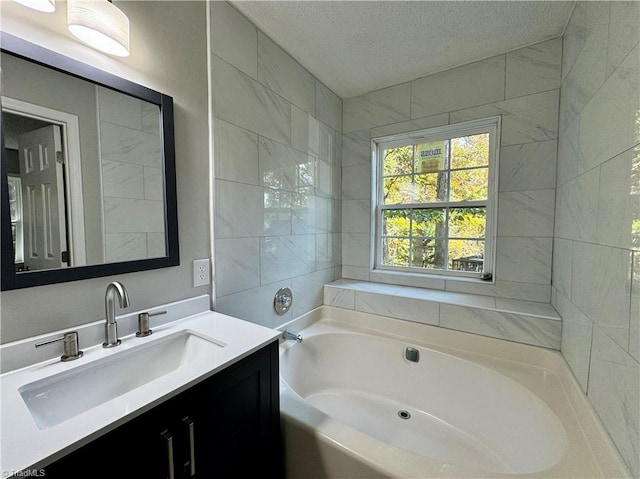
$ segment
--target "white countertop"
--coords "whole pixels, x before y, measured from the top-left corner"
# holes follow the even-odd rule
[[[61,457],[146,411],[243,358],[275,340],[282,333],[252,323],[211,311],[207,311],[154,327],[152,335],[146,338],[136,338],[134,334],[121,337],[122,345],[107,350],[98,344],[87,348],[80,345],[85,354],[82,358],[69,362],[61,362],[58,357],[0,375],[1,403],[1,440],[0,473],[4,477],[29,467],[39,468]],[[81,366],[162,338],[182,330],[189,330],[199,335],[225,345],[214,350],[204,358],[189,363],[189,367],[180,368],[48,429],[39,429],[19,392],[20,388],[35,381]],[[141,363],[138,371],[123,370],[121,374],[144,374],[145,365]]]

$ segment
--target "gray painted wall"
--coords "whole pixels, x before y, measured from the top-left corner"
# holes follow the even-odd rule
[[[132,311],[209,292],[207,287],[192,288],[192,259],[210,257],[209,218],[209,148],[207,67],[206,6],[204,2],[127,2],[117,4],[131,20],[131,56],[125,59],[111,58],[82,45],[72,38],[66,27],[66,10],[63,5],[51,14],[36,12],[13,2],[0,2],[3,30],[7,32],[169,95],[174,99],[178,205],[181,265],[177,267],[5,292],[0,293],[0,339],[3,343],[98,320],[104,318],[104,291],[109,281],[122,280],[129,292]]]

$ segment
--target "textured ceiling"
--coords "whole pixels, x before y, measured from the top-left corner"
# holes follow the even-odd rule
[[[342,98],[347,98],[502,53],[561,35],[573,8],[574,1],[323,1],[315,0],[299,1],[233,1],[236,7],[313,74]]]

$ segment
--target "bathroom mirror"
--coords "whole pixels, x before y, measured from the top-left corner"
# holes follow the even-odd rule
[[[168,96],[1,32],[0,37],[2,77],[2,111],[0,123],[2,138],[1,186],[2,290],[14,289],[179,265],[172,97]]]

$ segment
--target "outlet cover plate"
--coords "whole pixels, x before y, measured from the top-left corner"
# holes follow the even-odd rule
[[[208,258],[193,261],[193,287],[197,287],[207,285],[210,283],[210,262]]]

